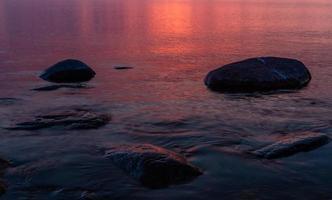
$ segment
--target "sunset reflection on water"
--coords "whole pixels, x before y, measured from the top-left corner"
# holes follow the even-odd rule
[[[144,72],[128,73],[132,80],[175,80],[192,79],[200,82],[208,70],[226,63],[248,57],[267,55],[294,57],[302,60],[308,64],[312,63],[318,48],[327,52],[331,50],[332,38],[329,32],[332,28],[330,20],[332,16],[329,2],[322,0],[313,2],[307,1],[301,4],[294,0],[276,2],[255,0],[248,1],[200,0],[174,0],[170,1],[140,0],[103,0],[99,1],[83,0],[30,0],[26,1],[10,0],[1,0],[0,5],[1,14],[0,33],[0,53],[2,69],[7,71],[23,69],[40,70],[62,59],[69,58],[78,58],[92,65],[98,73],[97,79],[101,86],[113,91],[125,85],[120,81],[123,77],[114,74],[112,66],[118,64],[130,65],[139,69],[144,69]],[[112,86],[107,84],[111,78],[119,80]]]
[[[110,196],[119,199],[212,199],[220,197],[227,199],[255,198],[260,199],[285,199],[291,192],[296,199],[325,199],[332,186],[331,162],[328,158],[331,154],[331,143],[315,151],[303,153],[275,162],[261,161],[242,154],[250,148],[259,146],[279,133],[301,131],[320,131],[330,135],[331,130],[332,74],[332,2],[327,0],[17,0],[0,0],[0,128],[8,121],[26,117],[31,120],[43,110],[87,106],[95,112],[110,112],[113,121],[99,129],[74,131],[48,128],[38,131],[12,132],[1,128],[0,153],[18,165],[5,177],[9,187],[4,199],[18,199],[19,195],[32,196],[41,199],[77,199],[88,191],[102,198]],[[203,83],[204,76],[211,70],[228,63],[256,56],[278,56],[295,58],[304,62],[312,74],[312,80],[308,86],[298,91],[265,95],[259,94],[221,94],[208,90]],[[164,190],[148,190],[140,186],[137,181],[119,171],[106,160],[102,151],[106,147],[124,143],[149,143],[179,152],[204,171],[204,175],[186,184],[173,186]],[[32,89],[51,85],[37,76],[41,71],[61,60],[69,58],[79,59],[91,66],[96,72],[96,77],[87,83],[87,88],[63,88],[53,91],[36,91]],[[115,66],[130,67],[124,70],[115,70]],[[311,191],[308,196],[304,191]]]
[[[160,1],[148,0],[144,1],[132,0],[123,1],[119,0],[106,1],[70,0],[72,1],[56,0],[41,1],[37,0],[22,1],[12,0],[2,0],[0,4],[1,15],[0,32],[1,49],[6,51],[5,59],[10,60],[18,56],[22,59],[31,59],[32,55],[36,60],[53,61],[65,57],[79,57],[95,63],[106,59],[121,60],[160,60],[166,58],[189,61],[204,56],[209,56],[209,62],[216,61],[211,56],[229,59],[235,55],[253,56],[259,54],[290,54],[282,50],[290,47],[297,48],[298,41],[306,42],[305,39],[313,39],[318,41],[331,42],[330,37],[323,35],[319,35],[331,29],[331,23],[327,20],[331,15],[328,2],[322,0],[310,7],[291,1],[293,3],[266,1],[204,1],[200,0],[190,1],[186,0]],[[276,49],[275,44],[283,44],[283,49]],[[301,36],[294,37],[298,31],[304,32]],[[168,64],[167,59],[162,62]],[[304,51],[299,48],[297,52]]]

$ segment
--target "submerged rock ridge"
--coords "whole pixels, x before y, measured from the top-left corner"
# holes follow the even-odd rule
[[[48,113],[36,116],[31,120],[17,123],[13,126],[9,127],[6,127],[6,129],[15,130],[35,130],[54,127],[60,127],[66,129],[93,129],[98,128],[107,124],[111,120],[111,116],[107,114],[102,113],[98,113],[88,109],[80,108],[74,108],[76,109],[64,110],[60,110],[52,111]]]
[[[202,174],[202,172],[196,167],[187,162],[187,160],[182,156],[176,153],[163,148],[148,144],[139,144],[137,145],[124,145],[111,149],[106,152],[106,157],[112,160],[115,164],[117,166],[125,171],[135,178],[139,180],[144,186],[151,188],[159,188],[166,187],[173,184],[177,184],[189,181]]]
[[[305,151],[309,151],[315,149],[328,143],[329,142],[329,138],[327,135],[319,133],[313,132],[304,132],[302,133],[295,133],[284,137],[280,140],[272,144],[271,144],[259,149],[252,152],[251,153],[259,157],[269,159],[279,158],[293,155],[294,154]]]
[[[67,59],[59,62],[45,70],[39,77],[43,79],[50,82],[63,83],[70,83],[85,82],[90,80],[94,77],[96,73],[86,64],[78,60],[71,59]]]
[[[252,58],[229,64],[214,70],[208,73],[204,81],[206,86],[211,90],[223,92],[244,92],[267,91],[286,89],[298,89],[307,85],[311,79],[311,75],[309,71],[303,63],[294,59],[274,57],[261,57],[257,58]]]

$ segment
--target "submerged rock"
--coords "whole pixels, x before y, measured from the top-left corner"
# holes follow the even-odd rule
[[[188,181],[202,174],[202,172],[196,167],[187,162],[187,160],[182,156],[176,153],[163,148],[147,144],[128,146],[127,145],[112,149],[106,152],[107,157],[111,159],[118,167],[126,171],[132,176],[140,181],[144,185],[148,187],[155,188],[165,187],[172,184],[176,184]]]
[[[204,81],[206,86],[212,90],[231,92],[243,92],[264,91],[268,91],[282,89],[297,89],[305,86],[311,81],[311,76],[309,71],[302,62],[293,59],[273,57],[263,57],[259,58],[253,58],[234,63],[228,64],[222,67],[208,73]]]
[[[306,132],[302,133],[295,133],[282,138],[280,141],[274,143],[252,152],[256,156],[268,159],[278,158],[288,156],[295,154],[299,152],[312,150],[321,146],[328,143],[329,142],[329,138],[327,135],[319,133],[311,132]]]
[[[61,83],[63,83],[68,82],[66,83],[75,82],[83,82],[91,80],[95,75],[96,74],[89,66],[82,62],[78,60],[69,59],[57,63],[49,68],[40,75],[41,78],[47,81]]]
[[[0,107],[1,105],[5,105],[5,106],[14,104],[21,99],[13,98],[0,98]]]
[[[0,176],[2,176],[3,175],[5,170],[9,167],[10,167],[10,162],[4,159],[0,158]],[[6,192],[7,187],[4,181],[0,178],[0,196]]]
[[[4,194],[6,191],[6,185],[2,182],[0,180],[0,196]]]
[[[79,89],[86,88],[90,88],[85,85],[80,85],[82,84],[77,85],[63,84],[60,84],[56,85],[52,85],[41,87],[35,88],[31,90],[38,91],[52,91],[57,90],[63,88]]]
[[[33,120],[18,123],[11,127],[7,127],[6,129],[15,130],[35,130],[52,127],[61,127],[67,129],[93,129],[98,128],[107,124],[111,119],[110,115],[106,114],[102,114],[94,112],[91,110],[79,108],[69,110],[63,110],[55,111],[42,115],[35,116]]]
[[[10,166],[11,165],[9,161],[2,158],[0,158],[0,174],[2,174],[3,170],[4,170]]]

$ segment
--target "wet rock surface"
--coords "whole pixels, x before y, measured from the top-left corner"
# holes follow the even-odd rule
[[[266,146],[257,150],[251,152],[252,154],[262,158],[271,159],[284,157],[293,155],[294,154],[305,151],[309,151],[315,149],[328,143],[329,142],[329,138],[327,135],[319,133],[313,132],[305,132],[303,133],[295,133],[285,136],[278,141],[272,144]]]
[[[90,80],[94,77],[96,73],[86,64],[78,60],[70,59],[68,59],[57,63],[46,70],[40,75],[41,78],[45,80],[50,82],[63,83],[82,82],[85,82]]]
[[[206,86],[212,90],[224,92],[243,92],[266,91],[285,89],[297,89],[305,86],[311,81],[311,76],[309,71],[302,62],[294,59],[273,57],[261,57],[259,58],[253,58],[229,64],[208,73],[204,81]]]
[[[115,164],[117,166],[125,171],[135,178],[139,180],[144,186],[152,188],[158,188],[165,187],[172,184],[177,184],[189,181],[202,174],[202,172],[196,167],[187,162],[187,160],[182,156],[176,153],[163,148],[148,144],[141,144],[137,145],[131,145],[133,146],[125,145],[121,146],[108,150],[106,153],[107,158],[111,159]]]
[[[111,115],[103,113],[99,113],[89,109],[83,108],[73,108],[68,110],[59,110],[51,111],[45,114],[35,116],[33,120],[15,123],[15,125],[5,128],[11,130],[35,130],[47,128],[56,127],[67,129],[93,129],[98,128],[107,124],[111,119]]]

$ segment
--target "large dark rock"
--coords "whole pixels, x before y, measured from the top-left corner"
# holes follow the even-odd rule
[[[11,127],[7,127],[6,129],[13,130],[35,130],[54,127],[58,127],[66,129],[93,129],[98,128],[107,124],[111,120],[111,116],[107,114],[102,113],[98,113],[88,109],[80,108],[74,108],[76,109],[63,110],[59,110],[48,112],[48,113],[36,116],[31,120],[26,121],[17,123]]]
[[[69,59],[57,63],[49,68],[40,75],[41,78],[47,81],[61,83],[85,82],[91,80],[95,75],[96,74],[89,66],[82,62],[78,60]]]
[[[137,179],[144,185],[151,188],[158,188],[167,186],[171,184],[176,184],[188,181],[202,174],[202,172],[196,167],[188,163],[186,159],[182,156],[174,152],[155,146],[147,144],[128,146],[127,145],[112,149],[106,152],[107,157],[111,159],[118,167],[124,170]]]
[[[285,58],[271,57],[263,57],[259,58],[253,58],[238,62],[229,64],[208,73],[205,79],[205,85],[212,90],[228,92],[243,92],[264,91],[268,91],[282,89],[297,89],[305,86],[310,82],[311,78],[310,73],[303,63],[297,60]]]
[[[305,132],[303,133],[295,133],[288,135],[284,137],[279,141],[252,152],[255,155],[262,158],[270,159],[283,157],[288,156],[304,151],[309,151],[319,147],[329,142],[329,138],[327,135],[319,133],[311,132]]]

